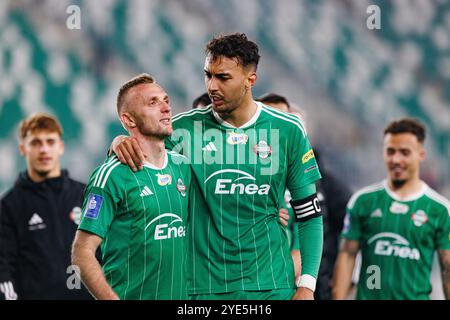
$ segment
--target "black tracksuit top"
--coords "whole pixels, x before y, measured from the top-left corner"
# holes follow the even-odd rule
[[[19,299],[87,299],[91,297],[85,288],[68,290],[67,281],[74,271],[67,273],[67,269],[70,265],[71,247],[77,227],[75,220],[80,219],[83,196],[85,185],[70,178],[67,170],[62,170],[61,177],[51,178],[39,183],[33,182],[25,171],[20,174],[13,188],[7,192],[1,200],[0,217],[0,283],[11,282]]]

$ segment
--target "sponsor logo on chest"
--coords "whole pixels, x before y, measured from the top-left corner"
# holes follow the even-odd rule
[[[416,248],[411,248],[409,241],[403,237],[398,234],[389,232],[383,232],[375,235],[368,240],[367,243],[369,245],[375,242],[374,249],[374,254],[381,256],[387,256],[398,257],[402,259],[420,260],[420,251]]]
[[[31,217],[28,222],[28,229],[31,231],[45,229],[46,227],[46,225],[43,220],[37,212],[35,212]]]
[[[153,234],[154,240],[163,240],[177,238],[185,237],[186,233],[186,229],[182,218],[174,213],[164,213],[152,219],[146,226],[145,229],[146,230],[154,224],[156,224],[155,229]]]
[[[389,209],[390,212],[394,214],[405,214],[408,212],[409,208],[409,206],[405,204],[395,201],[393,201]]]
[[[157,181],[160,186],[164,186],[169,185],[172,183],[172,179],[171,175],[167,174],[156,174],[157,178]]]
[[[248,135],[244,133],[229,132],[228,135],[227,139],[227,143],[233,145],[241,144],[242,145],[247,143],[248,139]]]
[[[233,169],[223,169],[213,173],[205,180],[205,184],[213,178],[219,176],[215,181],[214,194],[227,195],[241,194],[253,195],[267,195],[270,189],[270,185],[266,184],[262,184],[260,185],[256,183],[256,178],[245,171]]]

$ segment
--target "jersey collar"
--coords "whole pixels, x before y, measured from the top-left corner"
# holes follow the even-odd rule
[[[156,166],[147,161],[145,161],[143,165],[148,168],[152,169],[153,170],[160,170],[165,169],[168,163],[168,155],[167,150],[164,150],[165,157],[164,160],[163,166],[160,168],[159,168]]]
[[[258,118],[261,112],[262,108],[262,103],[257,101],[252,101],[257,104],[257,109],[255,113],[249,121],[238,128],[242,129],[246,128],[254,124]],[[237,127],[227,122],[220,117],[218,113],[216,113],[213,109],[212,113],[216,120],[222,125],[228,128],[231,128],[236,129]]]
[[[404,202],[414,201],[418,199],[423,196],[428,189],[429,188],[427,184],[423,181],[421,181],[422,186],[420,190],[414,194],[410,195],[405,198],[401,198],[394,192],[396,191],[391,190],[386,179],[382,181],[382,183],[386,191],[390,197],[397,201]]]

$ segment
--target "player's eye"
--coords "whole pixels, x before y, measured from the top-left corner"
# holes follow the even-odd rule
[[[411,152],[409,151],[411,150],[402,150],[402,154],[405,156],[409,156]]]
[[[32,140],[30,143],[31,146],[36,147],[41,145],[41,142],[38,140]]]

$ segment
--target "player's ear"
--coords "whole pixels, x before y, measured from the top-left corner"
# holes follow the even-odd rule
[[[19,151],[22,156],[25,156],[25,148],[24,143],[22,140],[19,144]]]
[[[248,73],[246,81],[246,89],[248,90],[252,88],[255,85],[257,78],[256,72],[252,71]]]
[[[421,161],[423,161],[425,159],[426,155],[426,151],[424,147],[422,145],[421,148],[419,151],[419,156]]]
[[[63,140],[61,138],[60,143],[60,147],[59,154],[61,157],[64,153],[65,149],[65,145]]]
[[[124,112],[120,114],[120,119],[122,123],[126,129],[129,128],[134,128],[136,127],[136,123],[133,117],[130,113],[126,112]]]

